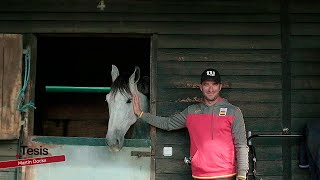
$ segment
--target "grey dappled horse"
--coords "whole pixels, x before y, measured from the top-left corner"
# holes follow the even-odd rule
[[[123,146],[125,136],[131,125],[133,125],[137,120],[137,118],[133,111],[133,108],[131,102],[132,98],[132,94],[136,94],[139,96],[141,109],[145,112],[148,112],[149,108],[149,103],[147,95],[149,92],[149,77],[144,77],[140,79],[140,68],[135,66],[135,69],[131,76],[126,78],[127,77],[120,76],[118,68],[113,64],[111,73],[112,79],[112,84],[110,92],[106,96],[106,100],[108,103],[109,115],[108,132],[107,130],[106,140],[110,150],[113,151],[119,151]]]

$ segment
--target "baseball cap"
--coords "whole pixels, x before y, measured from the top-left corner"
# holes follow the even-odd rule
[[[216,69],[210,68],[211,69],[206,69],[201,75],[201,83],[206,80],[209,80],[213,81],[217,83],[221,83],[221,79],[220,74]]]

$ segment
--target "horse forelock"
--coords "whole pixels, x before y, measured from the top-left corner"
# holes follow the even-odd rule
[[[110,92],[113,97],[119,92],[123,95],[129,94],[131,97],[131,92],[129,86],[129,79],[127,78],[125,78],[121,76],[120,76],[112,83],[111,87],[111,91]]]
[[[129,85],[129,77],[124,76],[122,75],[123,76],[118,76],[114,82],[112,83],[110,92],[113,97],[119,92],[124,96],[128,95],[131,96],[132,96]],[[145,77],[147,76],[140,78],[137,84],[137,88],[139,92],[148,97],[150,92],[149,85],[149,77]]]

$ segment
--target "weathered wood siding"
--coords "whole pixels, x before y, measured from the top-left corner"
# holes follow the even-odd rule
[[[21,117],[20,112],[17,108],[17,99],[19,94],[22,87],[22,35],[10,34],[3,34],[2,35],[0,31],[0,161],[12,160],[16,159],[16,155],[18,151],[18,144],[20,125]],[[0,180],[10,180],[15,179],[17,173],[16,169],[0,169]]]
[[[299,133],[306,119],[320,117],[316,113],[319,108],[319,71],[317,71],[319,64],[319,23],[320,7],[318,1],[287,0],[227,1],[152,1],[126,1],[120,0],[106,1],[106,7],[104,11],[96,10],[97,2],[86,0],[77,1],[73,0],[64,1],[60,0],[31,1],[27,3],[21,0],[2,0],[0,4],[0,31],[8,33],[127,33],[157,34],[156,67],[156,106],[157,114],[165,116],[182,110],[190,104],[198,100],[200,93],[198,86],[201,72],[208,67],[215,67],[221,71],[224,87],[223,94],[228,100],[242,109],[245,119],[247,129],[254,133],[281,134],[283,128],[288,127],[292,133]],[[298,170],[296,153],[297,141],[293,142],[292,148],[284,148],[286,144],[277,139],[265,138],[252,141],[256,146],[258,162],[258,175],[264,179],[275,180],[284,179],[292,175],[292,179],[303,179],[307,177],[305,171]],[[161,180],[176,179],[191,179],[189,166],[183,164],[183,157],[189,154],[189,138],[186,129],[170,132],[157,130],[156,147],[156,179]],[[173,146],[173,157],[162,157],[162,150],[164,146]],[[288,152],[292,152],[291,156],[282,156]],[[288,85],[284,78],[290,81]],[[284,68],[282,64],[289,65]]]
[[[22,87],[22,35],[8,34],[0,34],[0,140],[11,140],[19,138],[20,121],[21,119],[20,112],[17,108],[17,102],[20,91]]]
[[[159,35],[158,70],[157,110],[159,115],[169,115],[179,111],[198,100],[201,96],[198,87],[201,72],[208,67],[213,67],[219,70],[222,75],[224,89],[222,93],[225,98],[242,109],[245,119],[247,129],[256,133],[266,133],[281,134],[281,123],[282,85],[281,78],[282,74],[281,65],[281,41],[280,6],[279,2],[266,1],[252,7],[244,2],[237,4],[222,3],[211,6],[212,12],[205,26],[201,26],[202,22],[195,17],[192,22],[185,22],[186,26],[197,29],[196,33],[190,32],[190,28],[184,28],[178,33],[163,34]],[[189,141],[187,130],[181,130],[177,132],[165,132],[158,129],[157,148],[157,156],[156,169],[159,179],[191,179],[189,168],[183,162],[183,157],[188,155],[189,151],[187,148]],[[259,160],[257,172],[262,177],[282,179],[282,164],[281,143],[274,144],[269,141],[253,141],[257,147],[257,153]],[[165,146],[173,146],[174,156],[170,158],[163,158],[161,149]]]
[[[288,67],[291,73],[290,77],[291,88],[290,92],[291,116],[291,120],[290,125],[293,133],[301,133],[306,121],[313,120],[320,120],[320,116],[318,112],[320,108],[320,70],[319,72],[320,64],[320,2],[316,1],[308,3],[296,0],[290,4],[289,13],[291,30],[289,40],[289,60],[290,66]],[[308,170],[302,170],[297,167],[298,162],[297,159],[299,150],[296,144],[300,142],[295,140],[291,148],[292,160],[291,164],[292,170],[292,176],[294,180],[303,179],[308,179]]]
[[[16,159],[16,155],[18,152],[18,141],[16,140],[1,140],[0,143],[0,161],[14,160]],[[17,172],[15,168],[12,168],[8,169],[0,169],[0,180],[15,180]]]

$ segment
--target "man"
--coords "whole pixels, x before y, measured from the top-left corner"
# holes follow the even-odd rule
[[[248,149],[246,135],[245,124],[241,110],[228,102],[219,95],[222,87],[220,75],[218,71],[214,69],[206,69],[201,76],[201,80],[200,89],[203,95],[203,101],[188,107],[183,111],[169,117],[162,117],[153,115],[149,113],[142,112],[139,105],[139,99],[135,94],[133,97],[133,109],[135,114],[141,119],[156,127],[166,130],[173,130],[187,127],[190,137],[190,147],[191,163],[192,177],[195,179],[233,180],[235,179],[240,180],[246,179],[247,172],[249,168],[248,161]]]

